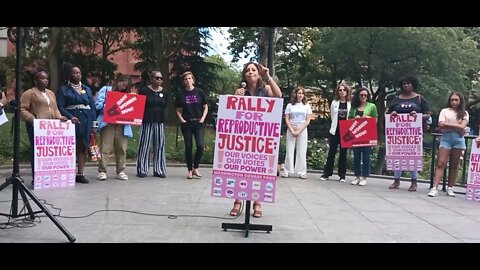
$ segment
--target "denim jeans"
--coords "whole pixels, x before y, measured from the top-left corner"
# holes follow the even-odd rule
[[[361,176],[365,177],[369,176],[370,162],[370,156],[371,148],[370,146],[368,147],[359,147],[353,148],[354,160],[354,170],[355,176]]]

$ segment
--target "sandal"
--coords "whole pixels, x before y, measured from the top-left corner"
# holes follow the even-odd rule
[[[202,177],[202,176],[198,171],[197,169],[194,169],[192,173],[194,175],[192,176]]]
[[[393,183],[389,186],[389,189],[398,189],[400,185],[400,180],[396,180],[396,178]]]
[[[417,186],[417,182],[416,180],[412,180],[411,185],[408,190],[409,191],[416,191]]]
[[[240,202],[234,202],[234,205],[231,211],[230,210],[230,215],[233,216],[238,216],[240,212],[240,210],[242,203]],[[239,205],[238,206],[238,207],[235,206]]]
[[[262,214],[261,207],[260,203],[254,203],[253,206],[253,212],[252,216],[256,218],[258,218],[262,217]]]

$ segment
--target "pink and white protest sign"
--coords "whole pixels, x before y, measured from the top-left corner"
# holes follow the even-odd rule
[[[467,184],[466,196],[467,200],[475,201],[476,202],[480,202],[480,142],[474,141],[472,142],[471,149],[469,165]]]
[[[34,119],[34,189],[49,189],[75,186],[76,167],[75,126],[71,121],[61,122],[60,120]]]
[[[221,95],[219,102],[215,144],[214,164],[212,178],[212,196],[267,202],[275,202],[275,185],[277,170],[278,154],[280,146],[280,138],[283,103],[283,99],[263,97]]]
[[[387,114],[385,118],[385,130],[386,152],[386,158],[387,170],[414,171],[421,171],[423,168],[423,137],[422,116],[421,112],[414,115],[406,114],[399,114],[395,115]]]

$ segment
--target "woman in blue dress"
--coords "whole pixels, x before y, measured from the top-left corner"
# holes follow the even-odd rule
[[[93,120],[96,119],[95,105],[91,89],[81,82],[82,75],[79,67],[71,64],[64,64],[64,85],[61,86],[56,95],[58,107],[62,115],[65,116],[75,124],[76,144],[76,155],[78,167],[76,178],[76,182],[83,183],[90,183],[84,176],[83,173],[87,157],[87,150],[89,146],[90,135],[92,131]]]

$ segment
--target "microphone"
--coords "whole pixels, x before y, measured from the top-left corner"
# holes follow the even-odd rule
[[[246,82],[241,82],[240,87],[242,88],[246,88]]]

